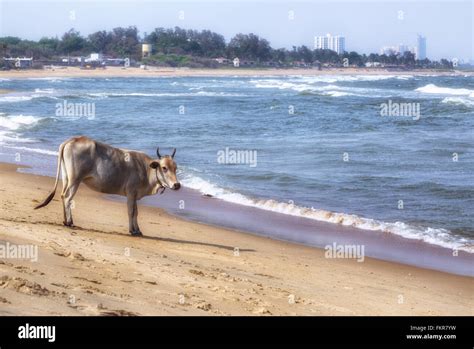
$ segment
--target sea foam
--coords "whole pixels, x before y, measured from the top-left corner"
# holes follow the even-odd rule
[[[269,199],[255,199],[234,191],[220,187],[200,177],[183,173],[183,178],[181,181],[185,186],[198,191],[203,194],[210,195],[215,198],[236,204],[254,207],[259,209],[325,222],[367,230],[394,234],[409,239],[414,239],[423,241],[432,244],[452,249],[463,250],[474,254],[472,242],[467,239],[452,235],[450,231],[445,229],[410,225],[403,222],[385,222],[374,219],[362,217],[353,214],[333,212],[325,210],[301,206],[290,203]]]

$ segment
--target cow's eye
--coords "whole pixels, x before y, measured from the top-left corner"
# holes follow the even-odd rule
[[[162,167],[163,172],[165,172],[166,173],[168,169],[166,167]]]

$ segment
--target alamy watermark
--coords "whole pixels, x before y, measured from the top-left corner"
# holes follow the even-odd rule
[[[18,339],[45,339],[49,342],[55,342],[56,335],[55,337],[56,330],[55,326],[43,326],[31,325],[27,323],[23,326],[19,326],[18,331]]]
[[[410,117],[414,120],[419,120],[421,116],[421,112],[420,103],[412,102],[413,103],[405,102],[395,102],[391,100],[387,100],[389,101],[380,105],[380,116],[384,117],[388,116],[389,117]]]
[[[219,150],[217,153],[217,162],[220,164],[242,164],[249,165],[249,167],[257,167],[257,150],[241,150],[231,149],[227,147],[223,150]]]
[[[75,103],[69,102],[64,99],[62,103],[57,103],[55,107],[55,115],[59,117],[75,117],[79,118],[81,117],[85,117],[90,120],[94,119],[96,114],[95,113],[96,109],[95,107],[95,103]]]
[[[12,244],[7,242],[0,245],[0,259],[28,259],[32,262],[38,262],[38,245],[22,245]]]
[[[365,245],[339,245],[334,242],[332,245],[325,245],[325,258],[331,258],[329,259],[338,258],[355,259],[359,262],[363,262],[365,258]]]

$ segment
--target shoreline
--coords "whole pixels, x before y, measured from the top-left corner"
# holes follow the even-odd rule
[[[38,263],[16,259],[0,260],[2,296],[1,315],[468,315],[473,316],[474,302],[471,296],[474,282],[472,278],[367,258],[361,264],[353,259],[326,259],[322,250],[180,219],[165,213],[160,209],[141,205],[139,219],[145,237],[133,238],[127,232],[126,206],[122,203],[111,201],[83,186],[78,191],[74,213],[76,228],[66,228],[61,223],[62,215],[58,196],[45,208],[33,211],[32,206],[46,195],[53,183],[53,178],[17,172],[18,165],[0,163],[0,195],[2,199],[0,210],[0,241],[5,244],[36,244],[39,250]]]
[[[334,244],[346,246],[364,246],[364,256],[384,261],[391,262],[464,276],[474,277],[474,253],[459,249],[455,250],[446,246],[427,242],[421,239],[411,239],[399,234],[377,230],[362,229],[355,226],[346,225],[273,211],[257,207],[234,203],[217,198],[205,196],[201,192],[185,186],[178,192],[168,190],[162,195],[147,196],[139,201],[139,205],[162,209],[167,213],[179,219],[184,219],[191,222],[209,224],[217,228],[237,230],[244,233],[290,243],[294,243],[313,248],[323,249]],[[47,166],[40,169],[30,167],[21,172],[28,174],[46,176],[54,180],[55,167]],[[104,199],[124,204],[126,199],[118,196],[104,194]],[[180,209],[181,202],[185,202],[185,209]],[[9,161],[0,157],[0,164],[4,161]]]
[[[474,72],[462,71],[418,70],[391,70],[379,68],[335,68],[319,70],[311,68],[284,68],[280,69],[274,68],[215,68],[217,69],[186,68],[150,67],[146,70],[138,68],[107,67],[106,69],[82,70],[78,67],[66,67],[59,69],[55,69],[8,71],[0,71],[0,79],[4,78],[9,79],[50,78],[101,78],[126,77],[135,78],[150,77],[154,78],[159,77],[230,77],[235,76],[242,77],[265,76],[291,76],[295,75],[310,76],[333,75],[413,75],[417,76],[436,75],[441,76],[462,75],[474,75]]]
[[[139,204],[162,209],[169,214],[195,222],[200,222],[213,225],[219,228],[235,229],[244,233],[320,249],[324,251],[325,247],[335,244],[339,246],[364,246],[365,257],[369,257],[384,261],[397,263],[465,276],[474,277],[474,254],[463,250],[457,250],[455,257],[453,249],[415,239],[409,239],[400,235],[379,231],[367,230],[345,225],[311,219],[228,202],[217,198],[203,196],[200,192],[185,187],[179,192],[166,191],[163,195],[144,197]],[[186,203],[186,214],[177,208],[181,199]],[[125,202],[119,197],[110,197],[114,201]]]
[[[141,205],[139,219],[145,237],[133,238],[127,232],[126,206],[122,203],[111,201],[83,186],[78,191],[74,216],[77,227],[68,229],[61,224],[62,214],[58,197],[47,207],[36,211],[31,208],[51,189],[53,178],[17,172],[18,165],[0,164],[1,179],[0,239],[3,243],[36,244],[39,249],[39,262],[9,259],[0,261],[2,296],[2,315],[269,315],[472,315],[474,301],[471,296],[474,282],[472,278],[367,258],[361,263],[354,260],[325,258],[323,250],[183,220],[165,213],[160,209]]]

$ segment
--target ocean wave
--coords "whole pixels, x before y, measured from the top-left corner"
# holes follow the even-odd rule
[[[407,80],[413,78],[413,75],[325,75],[312,77],[304,76],[298,76],[298,78],[305,82],[314,83],[318,83],[322,82],[324,83],[347,82],[370,81],[377,81],[393,79],[403,80]]]
[[[24,95],[20,96],[14,95],[16,96],[1,96],[0,98],[0,102],[5,102],[9,103],[14,102],[20,102],[32,100],[34,98],[32,95],[28,96]]]
[[[56,91],[55,89],[51,88],[44,89],[36,88],[35,91],[35,93],[39,93],[50,94],[57,92]]]
[[[3,130],[0,130],[0,145],[3,145],[7,143],[16,143],[14,144],[21,143],[31,143],[36,141],[34,140],[29,138],[21,137],[16,133]]]
[[[5,95],[0,96],[0,102],[8,103],[23,102],[38,98],[43,98],[58,99],[56,90],[51,88],[43,89],[36,88],[33,93],[13,93]]]
[[[57,156],[59,152],[44,149],[36,148],[31,148],[22,146],[18,146],[4,145],[3,147],[11,149],[20,150],[24,151],[29,152],[37,153],[45,155]]]
[[[336,97],[353,96],[368,97],[366,96],[377,97],[373,93],[375,89],[369,89],[373,92],[371,94],[367,94],[368,89],[351,87],[339,86],[331,84],[329,85],[321,85],[319,86],[306,83],[298,83],[271,79],[266,80],[251,80],[255,87],[258,88],[278,89],[283,90],[290,89],[302,94],[312,94]]]
[[[27,80],[36,80],[41,81],[56,82],[54,83],[59,82],[71,80],[71,78],[61,77],[36,77],[32,78],[28,78]]]
[[[434,84],[428,84],[424,86],[416,89],[415,91],[424,93],[433,94],[455,95],[456,96],[467,96],[471,98],[474,98],[474,90],[463,88],[455,88],[441,87],[437,86]]]
[[[336,91],[328,91],[322,94],[327,95],[334,97],[354,96],[356,96],[356,94],[353,94],[348,92]]]
[[[454,235],[448,230],[440,228],[423,227],[410,225],[402,222],[383,222],[378,220],[362,217],[352,214],[332,212],[324,210],[300,206],[291,203],[281,202],[269,199],[254,199],[242,194],[225,189],[215,185],[199,177],[186,174],[185,173],[181,181],[185,186],[200,192],[228,202],[293,216],[301,217],[314,220],[347,226],[351,226],[357,228],[367,230],[394,234],[409,239],[421,240],[428,243],[452,249],[456,249],[474,253],[472,246],[472,241]]]
[[[5,128],[9,130],[17,130],[22,127],[32,126],[34,125],[39,121],[43,119],[43,118],[38,117],[29,115],[11,115],[7,116],[0,116],[0,127]]]
[[[90,93],[86,95],[94,97],[104,98],[113,97],[193,97],[197,96],[212,97],[244,97],[247,95],[235,93],[217,92],[198,91],[200,92],[188,93],[141,93],[137,92],[129,93],[114,93],[108,92]]]
[[[474,100],[466,98],[458,97],[447,97],[442,100],[442,103],[449,104],[462,105],[468,107],[474,107]]]

